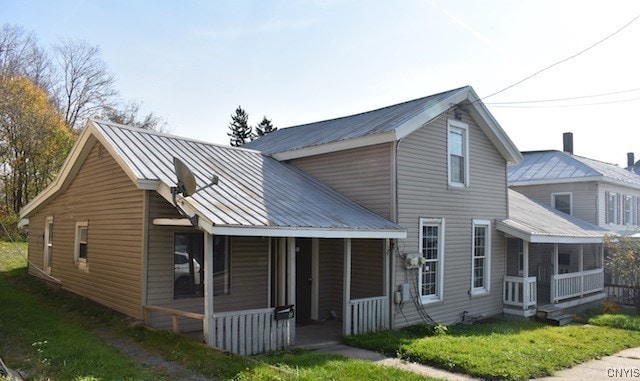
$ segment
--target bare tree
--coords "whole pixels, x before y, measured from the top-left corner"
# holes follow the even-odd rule
[[[104,108],[100,116],[100,117],[116,123],[133,126],[140,128],[154,130],[160,132],[169,132],[170,130],[166,121],[161,117],[151,112],[151,113],[141,116],[140,113],[140,109],[142,105],[142,101],[132,100],[119,107],[108,107]]]
[[[56,61],[61,77],[55,90],[55,103],[62,113],[66,124],[75,129],[81,127],[87,117],[99,113],[102,109],[114,106],[117,93],[115,89],[115,78],[107,69],[106,63],[100,57],[100,50],[98,46],[93,46],[84,41],[66,40],[54,46]]]
[[[22,76],[30,79],[32,83],[41,88],[47,92],[51,91],[52,79],[52,66],[49,58],[45,51],[39,46],[35,33],[26,31],[23,27],[5,24],[0,27],[0,77],[5,78],[16,76]]]

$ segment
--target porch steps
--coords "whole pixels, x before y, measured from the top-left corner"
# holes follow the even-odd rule
[[[563,326],[568,324],[573,321],[573,315],[567,312],[567,310],[562,308],[558,308],[552,305],[546,306],[539,307],[536,313],[536,317],[541,320],[547,323],[558,326]]]

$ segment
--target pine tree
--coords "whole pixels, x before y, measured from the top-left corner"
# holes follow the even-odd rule
[[[251,140],[254,136],[251,128],[248,124],[248,114],[239,105],[234,114],[231,115],[232,121],[229,126],[230,132],[226,134],[230,137],[230,145],[236,147],[241,146]]]
[[[271,121],[264,116],[262,121],[255,128],[256,134],[259,138],[271,132],[277,131],[277,127],[274,127]]]

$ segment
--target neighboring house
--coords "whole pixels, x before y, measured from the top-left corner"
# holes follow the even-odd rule
[[[606,229],[614,233],[626,235],[636,233],[640,225],[640,176],[615,165],[572,154],[572,135],[565,134],[565,146],[563,152],[554,150],[523,152],[524,159],[521,163],[508,166],[508,177],[509,187],[534,200]]]
[[[584,288],[585,270],[599,267],[598,257],[585,256],[585,246],[603,240],[588,227],[565,222],[553,211],[554,229],[545,231],[546,217],[520,224],[526,218],[509,218],[509,203],[538,212],[539,207],[507,190],[506,164],[520,162],[521,154],[470,87],[465,87],[348,117],[277,130],[240,148],[225,147],[100,121],[88,122],[56,180],[21,211],[21,217],[29,226],[29,273],[58,282],[61,286],[159,328],[203,331],[208,344],[241,354],[285,348],[294,343],[300,323],[338,317],[344,335],[398,327],[433,320],[447,324],[505,312],[526,315],[547,300],[530,296],[542,282],[532,281],[536,244],[550,244],[538,250],[556,262],[564,261],[559,244],[571,244],[569,265],[579,269],[581,290],[562,293],[576,305],[597,293],[598,284]],[[178,188],[174,157],[187,164],[201,188],[189,195]],[[530,270],[513,263],[528,254]],[[209,186],[212,174],[219,176],[218,184]],[[563,283],[575,288],[577,282],[573,279]],[[552,304],[560,299],[548,297]]]

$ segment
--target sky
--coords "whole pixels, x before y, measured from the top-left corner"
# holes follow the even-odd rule
[[[640,108],[640,18],[585,52],[560,63],[611,35],[640,15],[640,1],[455,0],[343,1],[324,0],[306,1],[107,0],[0,0],[0,24],[15,24],[34,32],[44,47],[69,38],[86,41],[101,48],[102,58],[116,78],[121,98],[141,100],[144,112],[152,112],[167,120],[174,134],[221,144],[230,143],[227,134],[232,112],[239,106],[246,110],[253,126],[266,116],[279,128],[355,114],[471,84],[520,151],[562,149],[562,132],[574,132],[574,154],[626,166],[627,152],[633,152],[640,160],[640,125],[633,110]],[[488,96],[556,63],[556,65],[496,95]],[[572,98],[553,102],[536,101]]]

